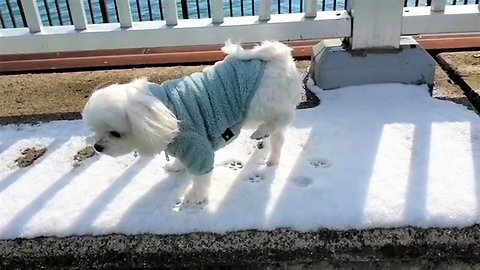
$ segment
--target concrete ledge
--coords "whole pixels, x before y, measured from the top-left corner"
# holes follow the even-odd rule
[[[69,267],[80,268],[108,268],[112,267],[133,268],[172,267],[209,267],[232,266],[243,269],[247,267],[255,269],[268,267],[320,265],[324,267],[355,267],[372,265],[383,266],[393,266],[400,268],[413,264],[415,267],[441,265],[449,267],[460,264],[473,266],[480,264],[480,226],[461,229],[421,229],[417,228],[356,230],[340,231],[321,230],[313,232],[299,232],[283,229],[270,232],[248,231],[223,234],[198,233],[185,235],[144,235],[128,236],[122,235],[96,236],[83,236],[63,238],[44,238],[0,241],[0,268],[43,268],[52,269]]]

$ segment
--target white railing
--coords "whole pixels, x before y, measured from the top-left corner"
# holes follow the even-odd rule
[[[193,19],[179,20],[177,15],[176,0],[164,0],[165,10],[165,20],[157,21],[133,22],[128,0],[116,0],[120,23],[88,24],[82,0],[69,0],[72,16],[73,26],[42,26],[36,0],[21,0],[28,28],[18,28],[0,29],[0,55],[118,49],[207,45],[221,44],[228,39],[244,42],[256,42],[267,39],[273,39],[282,41],[305,40],[313,40],[325,38],[349,38],[352,49],[399,47],[401,35],[480,32],[480,5],[446,5],[446,0],[433,0],[431,7],[403,7],[403,0],[349,0],[345,11],[316,11],[316,0],[305,0],[304,13],[284,14],[270,14],[270,0],[260,0],[259,9],[259,16],[223,17],[221,0],[212,0],[212,19]]]

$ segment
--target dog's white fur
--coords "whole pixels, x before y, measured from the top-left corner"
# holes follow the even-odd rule
[[[115,156],[126,154],[136,150],[141,154],[152,155],[161,153],[174,138],[178,130],[178,121],[173,113],[156,98],[146,91],[147,81],[144,77],[125,84],[114,84],[93,92],[82,113],[83,118],[87,125],[94,133],[96,147],[104,154]],[[263,76],[249,106],[247,117],[247,124],[255,123],[259,125],[256,130],[251,136],[252,139],[262,139],[268,137],[271,144],[271,150],[267,165],[272,166],[278,164],[284,140],[284,131],[293,119],[296,107],[301,97],[302,79],[296,67],[289,47],[279,42],[273,41],[265,41],[251,49],[247,50],[240,45],[231,43],[228,40],[222,50],[227,56],[245,60],[258,58],[266,62]],[[210,179],[210,173],[193,178],[193,185],[183,200],[184,205],[205,201]],[[184,167],[176,160],[166,168],[171,171],[179,171]],[[120,133],[121,137],[117,137],[112,131]],[[207,68],[216,68],[214,65]]]

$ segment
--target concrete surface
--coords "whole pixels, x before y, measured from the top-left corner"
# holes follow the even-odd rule
[[[472,51],[468,52],[440,53],[437,57],[439,63],[448,73],[454,82],[461,87],[472,104],[480,112],[480,51]]]
[[[402,37],[400,44],[400,48],[396,49],[352,50],[344,46],[341,39],[325,39],[313,47],[312,64],[312,76],[319,87],[326,90],[353,85],[384,83],[426,84],[430,87],[434,85],[435,62],[433,58],[411,37]]]
[[[459,268],[466,269],[480,269],[480,226],[460,229],[433,229],[407,228],[335,231],[321,230],[310,232],[299,232],[283,229],[271,232],[245,231],[222,234],[197,233],[185,235],[141,235],[75,236],[63,238],[47,237],[28,239],[0,240],[0,269],[113,268],[192,267],[226,267],[236,269],[367,269],[377,268],[410,269],[414,268],[443,269]],[[70,73],[12,75],[0,77],[0,123],[69,118],[77,118],[88,96],[94,88],[102,84],[127,81],[135,77],[145,75],[157,82],[177,77],[199,70],[204,67],[172,67],[123,70]],[[448,100],[469,106],[469,102],[460,89],[441,69],[437,68],[437,77],[432,95],[437,98]],[[319,103],[305,92],[303,107],[311,107]],[[298,63],[305,74],[309,61]]]

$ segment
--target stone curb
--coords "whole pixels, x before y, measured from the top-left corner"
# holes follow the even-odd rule
[[[311,232],[299,232],[286,229],[279,229],[271,232],[255,231],[247,231],[222,234],[196,233],[184,235],[136,235],[80,236],[63,238],[47,237],[43,238],[7,240],[0,241],[0,268],[37,268],[57,269],[62,268],[92,268],[99,269],[115,267],[127,268],[180,267],[224,267],[261,269],[291,266],[309,266],[319,265],[328,266],[389,265],[404,266],[414,262],[418,265],[441,265],[450,266],[460,264],[471,266],[480,264],[480,231],[478,226],[461,229],[423,229],[417,228],[353,230],[340,231],[322,230]]]

